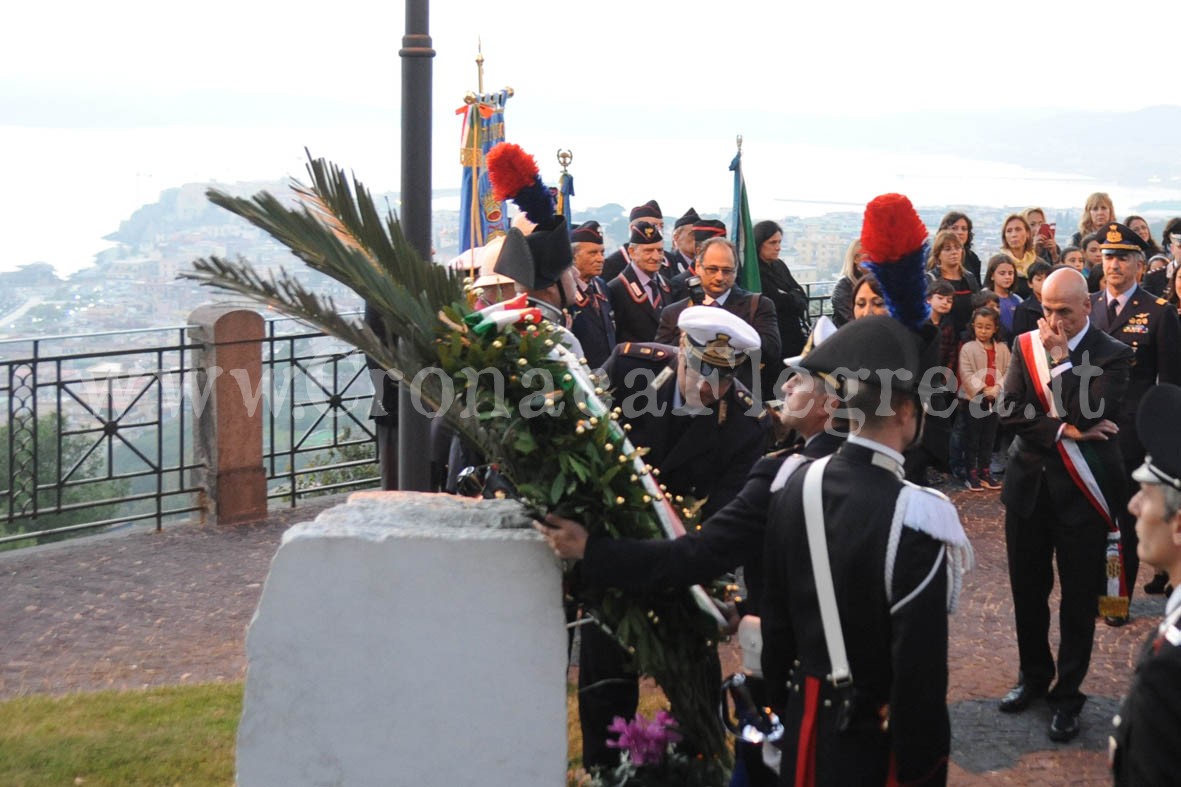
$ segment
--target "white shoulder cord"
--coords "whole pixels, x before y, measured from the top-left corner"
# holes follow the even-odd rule
[[[822,490],[823,473],[831,457],[826,457],[812,463],[806,472],[803,487],[803,503],[807,537],[824,633],[832,672],[827,678],[836,686],[848,685],[853,682],[839,617],[824,525]]]

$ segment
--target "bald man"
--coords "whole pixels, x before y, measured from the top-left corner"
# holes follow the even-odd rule
[[[1098,599],[1104,589],[1106,542],[1114,514],[1126,501],[1115,415],[1127,390],[1133,354],[1128,346],[1089,325],[1091,304],[1085,279],[1073,268],[1052,272],[1042,287],[1043,316],[1035,330],[1016,336],[1012,363],[1004,380],[1001,420],[1015,435],[1008,461],[1001,500],[1006,506],[1006,539],[1020,662],[1017,685],[1000,701],[1001,712],[1020,712],[1045,695],[1054,710],[1048,736],[1055,742],[1067,742],[1079,734],[1079,715],[1086,698],[1079,689],[1089,667]],[[1049,603],[1055,554],[1061,590],[1060,615],[1061,640],[1056,666],[1049,643]]]

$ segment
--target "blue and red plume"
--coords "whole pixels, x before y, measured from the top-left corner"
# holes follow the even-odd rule
[[[886,194],[877,197],[868,204],[864,216],[861,240],[862,252],[867,259],[863,264],[880,283],[884,300],[891,316],[916,331],[928,320],[929,308],[926,300],[927,280],[925,269],[928,254],[927,229],[908,198],[900,194]]]
[[[539,170],[535,160],[519,146],[513,143],[501,142],[489,150],[486,160],[495,199],[499,201],[512,200],[533,224],[542,224],[554,216],[555,210],[554,198],[539,176]]]

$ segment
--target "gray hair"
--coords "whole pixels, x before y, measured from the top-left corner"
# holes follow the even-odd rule
[[[1162,484],[1159,485],[1163,492],[1163,499],[1165,511],[1165,519],[1170,520],[1181,511],[1181,491],[1170,485]]]

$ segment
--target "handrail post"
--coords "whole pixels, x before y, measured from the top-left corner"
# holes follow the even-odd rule
[[[189,337],[203,346],[195,352],[192,398],[195,460],[204,466],[196,471],[200,476],[196,485],[204,488],[206,512],[215,524],[236,524],[264,519],[267,513],[267,481],[262,459],[263,417],[261,346],[264,336],[264,321],[257,312],[226,305],[202,305],[190,314]]]

